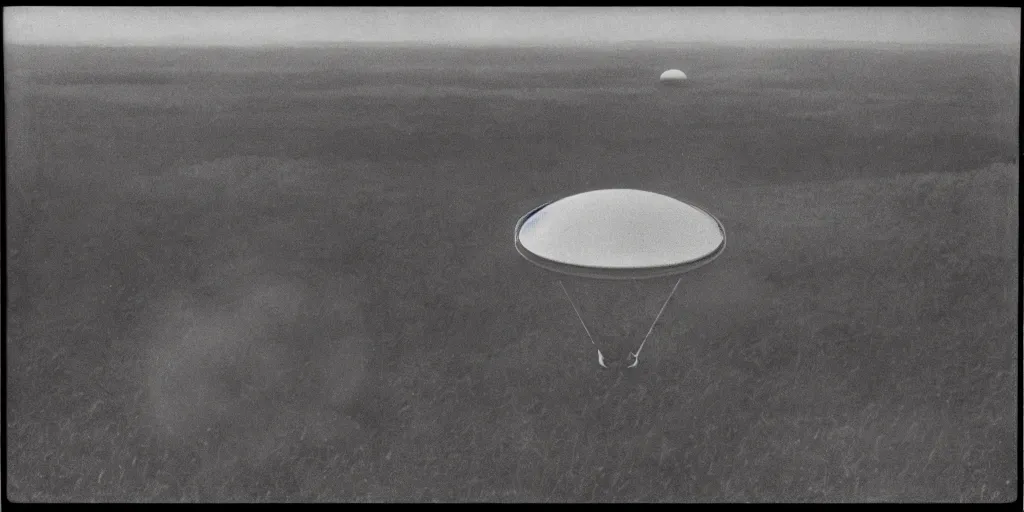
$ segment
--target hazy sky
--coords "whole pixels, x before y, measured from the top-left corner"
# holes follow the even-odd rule
[[[755,8],[745,7],[631,8],[495,8],[441,7],[419,8],[142,7],[4,7],[4,42],[45,44],[248,45],[315,42],[398,42],[407,41],[441,43],[537,42],[592,43],[638,40],[725,42],[789,39],[878,42],[987,44],[1020,42],[1020,8]]]

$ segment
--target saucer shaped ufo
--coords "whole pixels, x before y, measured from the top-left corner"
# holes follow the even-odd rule
[[[672,276],[687,272],[710,262],[724,250],[726,240],[724,228],[714,216],[696,206],[658,193],[629,189],[607,189],[584,192],[539,206],[521,218],[515,227],[515,246],[520,255],[536,266],[562,274],[600,279],[640,279]]]

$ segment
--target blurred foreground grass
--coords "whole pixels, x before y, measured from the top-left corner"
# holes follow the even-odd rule
[[[598,369],[573,317],[549,277],[522,268],[505,243],[507,226],[458,217],[423,191],[389,194],[309,162],[237,157],[119,184],[71,218],[55,207],[12,252],[9,391],[12,498],[55,500],[590,500],[960,500],[1009,498],[1013,488],[1002,475],[1012,475],[1016,358],[1014,339],[1016,168],[998,165],[973,172],[720,190],[715,207],[730,233],[730,250],[704,271],[688,276],[637,373],[618,383]],[[516,201],[494,190],[473,199],[499,221]]]

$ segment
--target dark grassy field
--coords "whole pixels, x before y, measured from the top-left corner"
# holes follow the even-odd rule
[[[1017,499],[1017,307],[1019,54],[1015,50],[689,47],[670,49],[463,49],[382,47],[238,50],[56,49],[4,46],[7,132],[7,490],[14,501],[891,501],[991,502]],[[529,266],[514,251],[511,231],[518,217],[543,201],[603,186],[641,188],[693,201],[720,217],[728,232],[729,248],[712,264],[686,276],[634,370],[622,374],[603,370],[554,278]],[[654,79],[667,67],[680,67],[693,78],[687,89],[659,89]],[[651,286],[650,318],[672,285]],[[629,321],[626,308],[607,308],[616,320]]]

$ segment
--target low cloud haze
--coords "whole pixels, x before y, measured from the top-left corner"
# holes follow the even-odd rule
[[[523,42],[581,44],[629,41],[727,42],[779,40],[810,40],[888,43],[982,44],[1020,44],[1020,8],[754,8],[746,7],[664,8],[393,8],[169,7],[13,7],[4,9],[5,43],[91,45],[229,45],[234,46],[350,42],[491,43]]]

